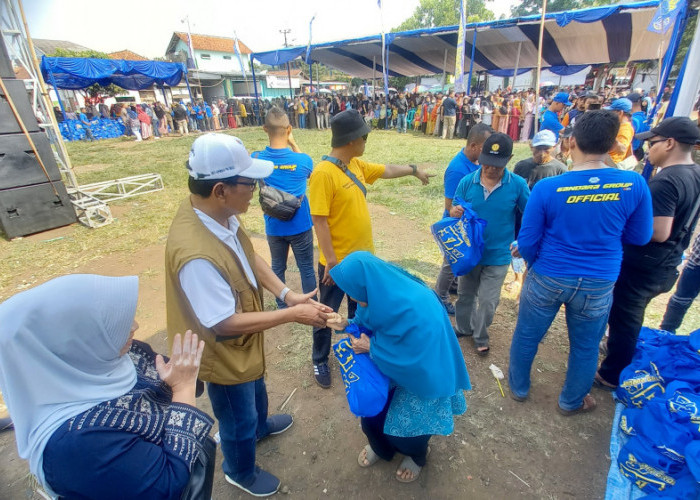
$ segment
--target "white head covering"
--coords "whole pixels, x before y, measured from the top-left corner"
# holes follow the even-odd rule
[[[57,278],[30,290],[17,294],[0,305],[0,387],[14,424],[19,455],[29,461],[31,471],[51,493],[43,474],[43,451],[52,434],[68,419],[100,403],[124,395],[133,388],[137,379],[136,370],[129,356],[118,356],[129,336],[136,309],[138,290],[138,277],[108,277],[93,275],[68,275]]]

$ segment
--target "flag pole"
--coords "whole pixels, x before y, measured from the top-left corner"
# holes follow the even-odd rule
[[[536,83],[535,87],[536,93],[536,100],[534,120],[535,133],[537,133],[539,129],[539,107],[540,87],[540,83],[542,63],[542,55],[545,18],[546,14],[547,0],[543,0],[542,9],[542,13],[540,27],[538,50],[538,54],[536,75]]]

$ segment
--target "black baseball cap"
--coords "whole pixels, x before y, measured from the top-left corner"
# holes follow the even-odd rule
[[[696,122],[687,117],[672,117],[663,120],[659,125],[646,132],[635,135],[635,139],[645,141],[654,136],[658,136],[675,139],[678,143],[692,144],[696,144],[700,143],[700,130]]]
[[[366,123],[358,111],[354,109],[350,109],[341,112],[332,118],[330,122],[332,133],[331,147],[341,147],[349,143],[358,138],[370,133],[371,129]]]
[[[507,135],[503,133],[494,133],[487,138],[483,145],[481,153],[478,160],[480,165],[496,167],[505,167],[512,156],[513,140]]]
[[[632,102],[637,102],[641,100],[642,98],[642,96],[638,93],[634,92],[629,94],[625,97],[628,99]]]

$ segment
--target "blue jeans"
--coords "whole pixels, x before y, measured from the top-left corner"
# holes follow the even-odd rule
[[[304,129],[306,128],[306,114],[300,114],[298,115],[299,121],[299,128]]]
[[[612,301],[614,282],[600,279],[584,278],[557,278],[541,275],[530,269],[523,285],[517,322],[511,343],[509,369],[509,385],[515,396],[526,397],[530,389],[530,372],[540,342],[547,332],[562,304],[566,304],[566,318],[570,347],[567,375],[559,399],[559,406],[566,411],[580,408],[593,383],[598,361],[598,345],[604,334]]]
[[[208,393],[214,413],[219,423],[219,429],[221,441],[221,448],[224,458],[222,465],[224,473],[240,484],[248,487],[255,478],[255,459],[256,441],[264,437],[268,434],[267,422],[268,400],[264,378],[253,381],[235,385],[222,385],[208,382]]]
[[[667,308],[661,325],[661,329],[675,333],[682,323],[685,315],[688,309],[700,292],[700,265],[696,266],[688,264],[683,270],[681,275],[677,283],[676,291],[668,302]]]
[[[399,133],[402,132],[406,132],[406,115],[404,114],[399,113],[397,116],[397,125],[396,127]]]
[[[271,267],[273,271],[280,280],[285,283],[285,274],[287,267],[288,254],[290,245],[300,272],[303,293],[307,293],[313,291],[316,287],[316,282],[313,258],[313,233],[311,228],[309,230],[295,235],[285,236],[267,236],[268,243],[271,255]],[[283,308],[287,306],[284,303],[276,298],[278,308]]]

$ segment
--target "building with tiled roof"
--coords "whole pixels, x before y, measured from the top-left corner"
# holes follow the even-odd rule
[[[145,57],[126,49],[120,51],[114,52],[107,54],[110,59],[118,60],[141,61],[145,61],[150,60]]]

